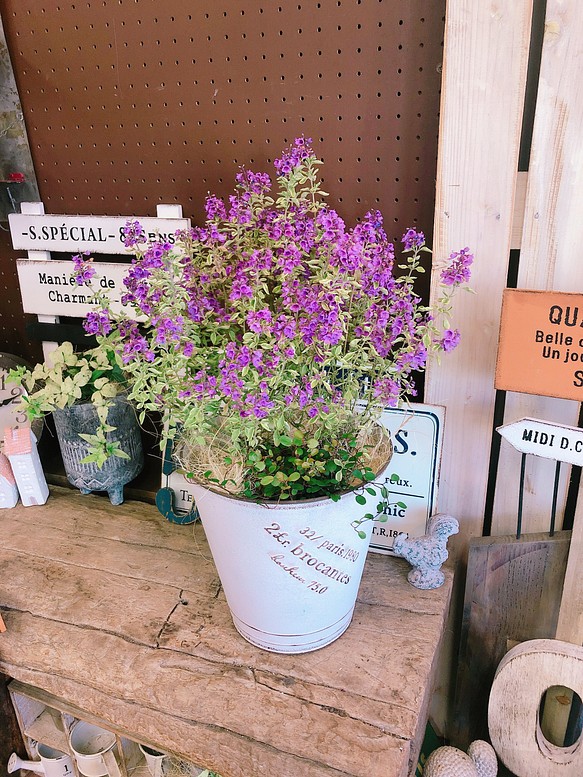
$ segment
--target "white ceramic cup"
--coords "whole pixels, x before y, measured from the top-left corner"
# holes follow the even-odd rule
[[[149,771],[153,777],[162,777],[163,773],[163,766],[165,761],[168,757],[167,754],[145,745],[139,744],[139,748],[144,756]]]
[[[69,742],[75,758],[80,773],[86,777],[122,777],[113,751],[117,741],[114,733],[84,721],[78,721],[71,729],[69,736]]]

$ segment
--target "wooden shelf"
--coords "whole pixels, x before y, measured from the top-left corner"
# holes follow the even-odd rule
[[[41,689],[21,683],[15,680],[9,684],[9,693],[18,718],[23,739],[27,744],[28,756],[37,761],[36,743],[42,743],[72,756],[74,769],[76,765],[69,743],[68,733],[78,720],[83,720],[113,731],[106,720],[90,715],[64,700],[47,693]],[[153,777],[137,742],[118,735],[115,753],[122,777]],[[196,777],[204,770],[169,754],[160,777]],[[77,770],[76,777],[82,777]]]
[[[68,748],[67,740],[67,736],[64,730],[58,726],[55,720],[54,711],[46,707],[45,709],[34,722],[21,732],[33,740],[47,745],[61,751],[66,752]]]
[[[447,568],[445,585],[435,591],[420,591],[407,583],[408,564],[401,559],[369,553],[352,624],[342,637],[324,649],[301,655],[279,655],[263,651],[247,643],[235,630],[200,523],[186,526],[169,523],[150,505],[132,500],[113,508],[108,500],[53,486],[46,505],[4,510],[0,524],[0,562],[3,572],[0,607],[7,629],[0,637],[0,671],[33,689],[21,715],[24,731],[49,724],[42,705],[57,709],[59,713],[97,723],[134,742],[140,742],[228,777],[253,777],[263,774],[321,777],[408,777],[414,773],[425,728],[439,646],[448,609],[453,575]]]

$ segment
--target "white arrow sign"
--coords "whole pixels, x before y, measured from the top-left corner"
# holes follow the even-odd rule
[[[517,450],[526,454],[532,454],[557,461],[583,466],[583,429],[529,418],[524,418],[511,424],[498,427],[497,431]]]

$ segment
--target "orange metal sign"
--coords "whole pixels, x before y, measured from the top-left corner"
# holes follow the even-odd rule
[[[506,289],[503,294],[503,299],[495,383],[496,388],[506,390],[583,401],[583,294],[528,290]]]

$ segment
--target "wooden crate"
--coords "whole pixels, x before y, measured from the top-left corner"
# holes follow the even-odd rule
[[[157,750],[167,752],[160,743],[145,740],[139,733],[114,730],[110,723],[75,706],[41,689],[13,680],[8,687],[11,700],[14,707],[29,759],[38,760],[36,746],[41,743],[71,755],[76,777],[83,777],[79,772],[69,744],[69,733],[73,725],[80,720],[93,724],[110,731],[116,735],[115,755],[120,769],[121,777],[151,777],[138,743]],[[165,777],[194,777],[205,771],[168,752],[170,767],[164,770]]]
[[[462,332],[461,346],[445,360],[432,362],[427,373],[425,402],[446,406],[439,509],[458,517],[461,531],[450,543],[451,556],[459,562],[449,645],[443,650],[440,670],[441,688],[451,689],[452,667],[457,666],[455,637],[462,613],[464,571],[470,540],[484,533],[502,537],[516,530],[521,455],[495,433],[495,428],[527,416],[576,427],[581,407],[577,401],[511,392],[495,392],[494,380],[502,295],[505,286],[537,290],[580,291],[583,284],[583,265],[578,258],[583,232],[579,206],[583,193],[579,146],[583,125],[579,62],[583,48],[583,6],[576,0],[548,0],[547,4],[526,0],[498,4],[448,0],[445,37],[434,236],[433,294],[435,298],[441,265],[451,252],[469,245],[475,256],[471,283],[476,295],[461,295],[455,300],[453,322]],[[583,641],[583,586],[579,572],[583,551],[583,500],[579,497],[556,637],[579,644]],[[553,461],[531,456],[527,464],[523,532],[527,534],[548,530],[554,471]],[[564,466],[558,496],[558,529],[568,500],[570,473]],[[448,731],[446,696],[431,711],[442,729]],[[579,496],[571,485],[571,502]]]

